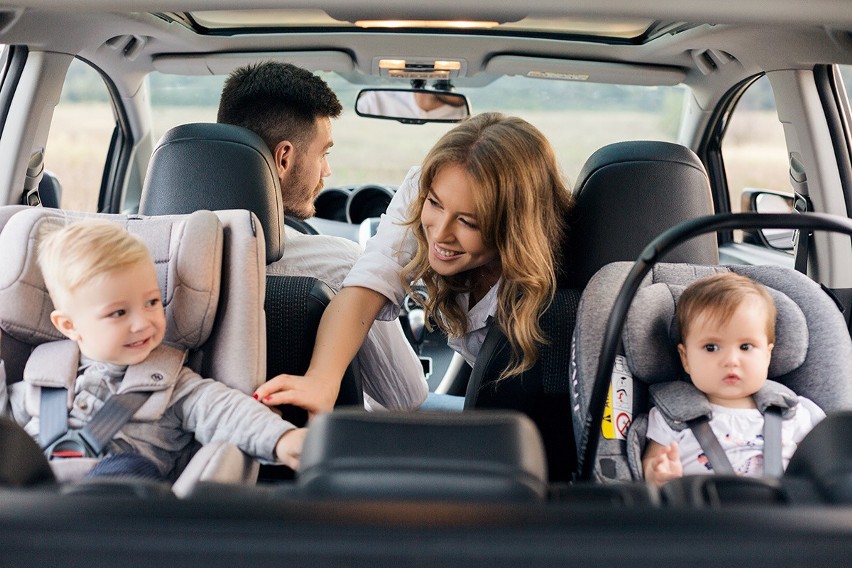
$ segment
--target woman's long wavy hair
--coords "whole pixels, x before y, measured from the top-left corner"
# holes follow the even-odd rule
[[[562,246],[566,238],[568,218],[574,203],[572,194],[562,176],[552,146],[540,131],[524,120],[496,113],[482,113],[467,120],[445,134],[428,153],[422,167],[418,199],[413,202],[407,223],[417,239],[417,253],[401,274],[403,284],[410,293],[412,283],[422,279],[429,291],[424,311],[449,336],[461,336],[467,332],[467,309],[458,302],[458,295],[471,289],[470,272],[447,277],[437,274],[430,266],[428,259],[429,249],[420,218],[423,206],[437,173],[447,165],[457,165],[464,169],[473,192],[478,224],[484,244],[497,248],[501,268],[502,282],[498,292],[497,321],[511,344],[512,356],[500,379],[529,370],[537,359],[539,346],[548,342],[539,324],[539,318],[553,299]]]

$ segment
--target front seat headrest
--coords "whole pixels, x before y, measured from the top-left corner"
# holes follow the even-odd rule
[[[267,265],[281,258],[284,244],[284,218],[279,179],[272,155],[262,138],[248,129],[236,125],[213,123],[192,123],[177,126],[169,130],[160,140],[151,157],[143,187],[139,213],[146,215],[184,214],[203,209],[211,210],[246,209],[258,216],[265,237]]]
[[[592,154],[581,169],[575,184],[576,209],[571,232],[568,268],[575,280],[572,284],[582,289],[597,270],[610,262],[635,260],[650,241],[664,231],[679,223],[696,217],[715,214],[707,173],[702,163],[692,150],[681,145],[667,142],[642,140],[613,143],[603,147]],[[665,261],[716,265],[719,261],[717,240],[715,234],[705,234],[685,242],[663,257]]]

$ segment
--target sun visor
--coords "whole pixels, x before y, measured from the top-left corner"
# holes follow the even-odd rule
[[[486,73],[497,75],[511,75],[556,80],[596,83],[605,83],[655,86],[662,85],[676,85],[682,82],[686,75],[685,71],[677,67],[627,64],[594,61],[572,60],[506,55],[499,55],[490,59],[485,68]]]
[[[238,67],[262,61],[273,61],[293,64],[299,67],[316,71],[329,71],[345,73],[353,70],[354,64],[350,55],[342,51],[325,50],[325,51],[264,52],[244,53],[222,53],[184,56],[170,55],[157,56],[153,60],[153,67],[160,73],[186,75],[226,75]]]

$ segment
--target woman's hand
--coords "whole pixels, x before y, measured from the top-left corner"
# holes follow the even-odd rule
[[[282,374],[274,377],[262,385],[255,391],[254,396],[265,405],[272,407],[287,404],[298,406],[308,411],[310,417],[318,413],[327,412],[332,410],[337,399],[340,387],[340,381],[312,376],[310,372],[304,376]]]

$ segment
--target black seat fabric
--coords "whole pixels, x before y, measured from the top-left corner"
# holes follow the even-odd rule
[[[46,458],[41,449],[29,434],[15,422],[4,417],[0,417],[0,456],[4,457],[0,462],[0,486],[28,486],[56,482],[55,477]]]
[[[298,484],[300,491],[312,497],[356,499],[486,501],[542,501],[547,493],[546,464],[540,437],[531,421],[520,413],[505,411],[466,413],[425,412],[419,413],[382,412],[377,414],[349,409],[319,416],[313,420],[302,453]]]
[[[852,504],[852,410],[832,412],[806,436],[791,459],[784,477],[784,481],[795,479],[805,479],[814,484],[821,499],[827,502],[837,504]]]
[[[235,125],[212,123],[193,123],[174,127],[162,137],[152,155],[145,180],[139,212],[146,215],[178,214],[203,209],[247,209],[257,216],[265,237],[267,265],[279,260],[284,253],[285,218],[282,205],[280,183],[272,156],[264,141],[252,131]],[[267,376],[272,377],[281,373],[300,374],[304,372],[300,362],[309,361],[322,312],[332,296],[331,290],[316,278],[267,275],[265,300],[267,337]],[[360,377],[354,364],[347,372],[337,401],[337,405],[364,405]],[[304,424],[307,416],[294,409],[291,417],[296,424]]]
[[[506,338],[497,324],[492,324],[470,377],[465,398],[465,409],[510,409],[519,411],[529,416],[538,428],[546,451],[550,482],[568,481],[576,467],[576,454],[570,405],[569,358],[569,347],[581,291],[574,289],[559,289],[550,308],[543,314],[540,324],[551,342],[540,349],[538,362],[529,370],[517,376],[496,380],[501,371],[508,366],[510,349]]]
[[[594,152],[581,169],[575,185],[576,213],[571,231],[572,242],[568,252],[567,265],[573,287],[583,288],[598,269],[611,262],[636,259],[651,240],[670,227],[689,219],[715,213],[706,170],[694,152],[681,145],[659,141],[627,141],[608,145]],[[719,259],[716,235],[706,234],[682,244],[663,258],[664,262],[688,262],[698,264],[718,264]]]

